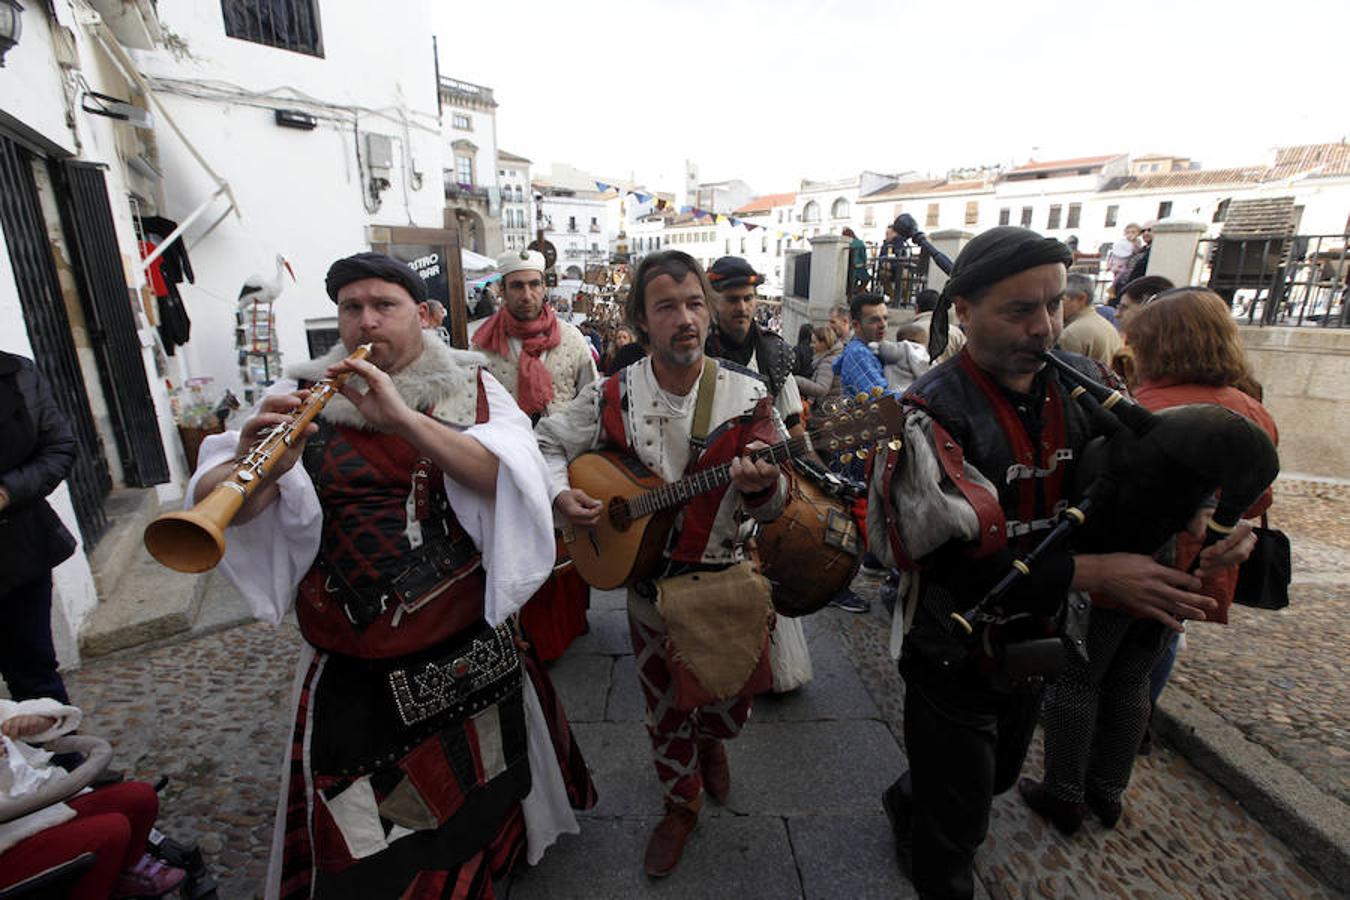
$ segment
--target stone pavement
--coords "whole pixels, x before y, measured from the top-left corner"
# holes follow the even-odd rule
[[[914,896],[897,869],[878,795],[903,766],[900,682],[884,654],[888,625],[881,609],[856,617],[830,609],[806,621],[816,678],[794,697],[760,700],[742,737],[729,745],[734,787],[728,808],[709,807],[679,869],[662,883],[648,882],[639,869],[647,835],[660,813],[660,797],[641,723],[642,710],[620,594],[611,591],[594,597],[591,631],[552,669],[599,787],[600,804],[583,817],[581,835],[563,837],[539,865],[500,887],[509,900],[585,897],[885,898]],[[73,700],[87,711],[87,729],[113,741],[116,765],[146,780],[167,772],[173,779],[163,798],[162,826],[171,835],[201,841],[226,898],[252,898],[263,880],[277,780],[289,725],[286,710],[298,637],[294,627],[254,625],[207,633],[190,641],[112,655],[68,675]],[[1011,898],[1028,896],[1329,897],[1337,895],[1300,866],[1288,847],[1265,831],[1230,796],[1174,752],[1163,746],[1140,762],[1121,826],[1109,833],[1092,824],[1071,841],[1046,827],[1011,794],[996,801],[989,840],[977,861],[981,897]],[[876,581],[861,575],[856,587],[875,592]],[[1027,769],[1040,772],[1038,745]]]

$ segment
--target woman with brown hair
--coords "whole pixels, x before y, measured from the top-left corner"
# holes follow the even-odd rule
[[[1121,800],[1151,713],[1150,675],[1162,664],[1164,682],[1168,657],[1175,654],[1175,633],[1152,619],[1137,619],[1094,596],[1087,640],[1088,664],[1071,659],[1067,668],[1047,691],[1042,715],[1045,732],[1045,778],[1042,783],[1023,779],[1018,789],[1031,807],[1067,834],[1080,827],[1087,806],[1108,829],[1121,817]],[[1215,403],[1248,417],[1277,440],[1276,425],[1258,400],[1236,324],[1223,301],[1207,288],[1183,287],[1162,292],[1135,313],[1127,328],[1137,367],[1138,387],[1134,394],[1139,403],[1152,411],[1194,403]],[[1210,568],[1201,561],[1197,589],[1219,602],[1210,620],[1225,624],[1236,584],[1237,565]],[[1170,563],[1187,572],[1201,549],[1200,539],[1212,507],[1198,511],[1187,532],[1177,536]],[[1260,516],[1270,505],[1270,490],[1245,515]],[[1255,539],[1247,534],[1246,553]]]
[[[840,377],[834,372],[833,365],[843,351],[835,330],[827,326],[814,328],[811,337],[812,361],[813,374],[810,378],[800,375],[794,375],[801,396],[815,405],[828,398],[841,396]]]

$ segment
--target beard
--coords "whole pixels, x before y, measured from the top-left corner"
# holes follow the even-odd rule
[[[691,366],[698,362],[704,355],[704,341],[699,339],[698,331],[680,333],[671,337],[669,343],[664,346],[653,345],[653,349],[662,358],[663,362],[675,367],[686,367]],[[687,349],[676,346],[676,342],[690,338],[694,338],[693,342]]]
[[[701,346],[696,346],[686,350],[677,350],[673,348],[666,348],[663,354],[667,362],[679,367],[688,367],[698,362],[702,357],[704,352]]]

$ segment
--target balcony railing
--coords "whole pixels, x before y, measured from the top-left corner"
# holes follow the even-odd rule
[[[1285,237],[1216,238],[1201,241],[1201,253],[1207,261],[1203,282],[1228,302],[1236,318],[1245,324],[1338,327],[1350,327],[1350,308],[1346,302],[1349,291],[1350,259],[1346,254],[1350,235],[1300,235]]]
[[[469,199],[487,202],[489,198],[489,193],[486,187],[452,181],[445,181],[445,198],[450,199],[457,199],[462,200]]]

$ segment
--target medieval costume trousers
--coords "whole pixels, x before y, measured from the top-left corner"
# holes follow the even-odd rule
[[[713,739],[724,740],[736,737],[749,716],[753,699],[748,696],[738,696],[691,710],[683,710],[675,707],[676,691],[668,657],[665,634],[642,623],[630,614],[629,623],[639,680],[646,707],[646,726],[652,745],[654,765],[668,802],[688,806],[699,801],[702,789],[698,743]]]
[[[1071,653],[1068,667],[1047,690],[1043,718],[1045,741],[1045,785],[1053,797],[1070,802],[1084,802],[1085,792],[1110,802],[1118,802],[1127,787],[1141,739],[1147,727],[1150,712],[1149,675],[1166,652],[1170,631],[1154,620],[1137,618],[1119,610],[1093,607],[1087,635],[1087,664]]]
[[[992,798],[1012,787],[1019,774],[1034,731],[1041,690],[1039,681],[1024,681],[1008,692],[968,688],[911,671],[901,662],[906,685],[904,708],[905,750],[910,763],[913,881],[922,898],[968,898],[973,896],[973,862],[975,853],[986,837]]]

